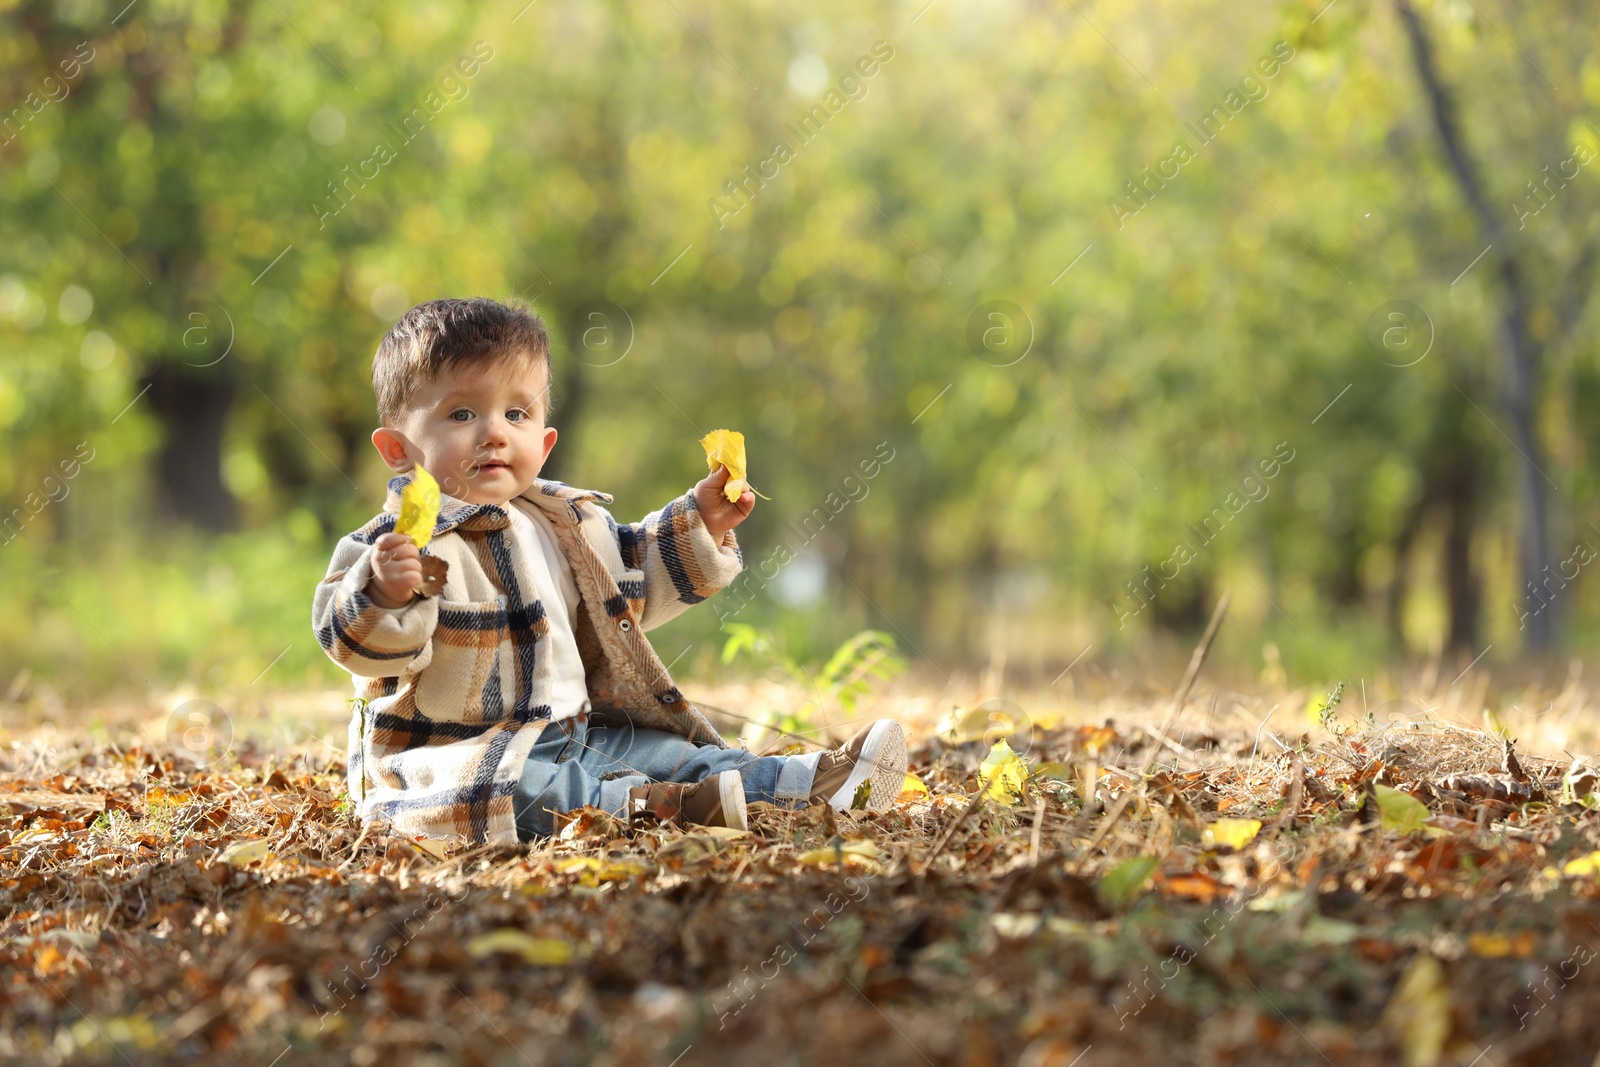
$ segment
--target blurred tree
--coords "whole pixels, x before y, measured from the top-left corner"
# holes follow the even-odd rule
[[[1433,122],[1453,175],[1473,215],[1486,253],[1498,246],[1492,261],[1497,265],[1502,295],[1498,340],[1504,354],[1506,390],[1504,403],[1513,428],[1509,442],[1520,456],[1517,481],[1520,519],[1519,558],[1523,580],[1529,591],[1544,588],[1552,563],[1548,497],[1543,448],[1537,428],[1537,407],[1543,389],[1544,346],[1534,332],[1533,321],[1538,312],[1521,257],[1500,214],[1490,206],[1479,171],[1464,142],[1456,104],[1438,72],[1429,33],[1409,0],[1394,0],[1411,49],[1414,67],[1427,95]],[[1551,302],[1561,307],[1556,328],[1564,334],[1585,309],[1600,259],[1600,240],[1581,241],[1561,298]],[[1471,536],[1471,514],[1451,515],[1449,543],[1452,607],[1459,611],[1475,611],[1475,596],[1457,604],[1466,583],[1459,578],[1470,565],[1464,549]],[[1473,473],[1460,464],[1438,481],[1453,509],[1469,509],[1475,498]],[[1560,606],[1533,614],[1527,638],[1534,652],[1547,652],[1555,645]],[[1471,627],[1452,627],[1452,642],[1477,643]],[[1565,186],[1565,176],[1558,176],[1548,193]]]
[[[330,6],[245,0],[0,3],[0,273],[0,518],[22,509],[27,536],[60,565],[89,566],[93,545],[131,523],[164,534],[163,510],[200,529],[271,534],[311,558],[379,506],[385,472],[371,453],[370,352],[408,305],[444,293],[528,299],[552,319],[560,443],[549,473],[618,493],[618,512],[640,514],[699,475],[698,435],[720,425],[745,430],[764,503],[741,535],[753,571],[751,624],[808,605],[839,640],[863,625],[887,629],[930,657],[992,662],[991,646],[1014,641],[1038,664],[1199,625],[1220,589],[1257,587],[1229,625],[1291,626],[1319,635],[1284,651],[1321,664],[1321,634],[1349,625],[1421,650],[1561,642],[1551,619],[1594,625],[1586,588],[1541,570],[1567,537],[1587,538],[1600,462],[1592,284],[1600,232],[1593,164],[1600,62],[1581,4],[1544,0],[1525,7],[1289,2],[1267,7],[1102,4],[1061,10],[1024,3],[724,8],[547,0],[533,6]],[[71,505],[30,512],[43,475],[87,437],[100,449]],[[1416,307],[1420,360],[1407,364],[1370,339],[1373,316],[1402,298]],[[1505,438],[1498,431],[1498,366],[1514,368]],[[59,76],[81,45],[94,53],[71,80]],[[1535,578],[1554,608],[1526,611]],[[1557,485],[1540,506],[1534,467]],[[1424,54],[1437,92],[1415,88]]]

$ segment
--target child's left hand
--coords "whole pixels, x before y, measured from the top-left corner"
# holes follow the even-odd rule
[[[725,496],[723,490],[729,478],[729,470],[724,466],[720,466],[697,484],[693,491],[695,502],[707,529],[714,541],[720,543],[724,534],[736,527],[753,511],[756,497],[747,485],[737,500],[731,503]]]

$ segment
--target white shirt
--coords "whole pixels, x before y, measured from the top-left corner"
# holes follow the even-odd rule
[[[531,517],[520,507],[510,503],[507,507],[512,519],[512,532],[523,563],[533,582],[533,591],[545,609],[549,625],[546,644],[550,667],[550,703],[553,721],[575,717],[588,701],[585,672],[575,637],[580,596],[568,561],[562,552],[548,518],[535,510]]]

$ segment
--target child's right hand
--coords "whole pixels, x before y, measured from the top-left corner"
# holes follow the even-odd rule
[[[373,575],[367,593],[380,606],[393,609],[403,607],[410,602],[423,577],[420,553],[409,536],[390,532],[375,539],[372,567]]]

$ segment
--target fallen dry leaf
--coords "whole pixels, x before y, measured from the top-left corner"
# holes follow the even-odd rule
[[[978,778],[984,789],[984,796],[1003,805],[1013,806],[1019,803],[1028,774],[1027,764],[1013,751],[1005,739],[996,741],[979,769]]]
[[[901,792],[896,801],[902,803],[914,801],[928,795],[929,790],[925,782],[915,774],[908,772],[905,777]]]
[[[1263,825],[1261,821],[1254,819],[1224,818],[1207,825],[1202,832],[1202,845],[1207,848],[1225,847],[1234,850],[1241,849],[1255,838]]]
[[[1520,931],[1514,935],[1490,932],[1474,932],[1467,937],[1467,948],[1472,955],[1484,958],[1498,958],[1507,957],[1525,959],[1532,957],[1535,946],[1535,939],[1531,931]]]
[[[271,855],[269,841],[266,837],[235,842],[224,849],[218,858],[223,861],[236,866],[243,866],[266,859]]]
[[[1451,1000],[1442,965],[1431,955],[1422,952],[1414,958],[1402,976],[1382,1016],[1383,1024],[1400,1046],[1407,1067],[1431,1067],[1438,1062],[1450,1032],[1451,1022]]]
[[[539,966],[564,966],[570,964],[579,955],[573,943],[558,938],[536,937],[516,928],[500,928],[468,939],[465,946],[468,955],[475,959],[483,959],[499,953],[504,953],[516,956],[526,963]]]
[[[840,865],[860,867],[876,873],[882,873],[884,869],[877,844],[870,840],[863,839],[839,843],[833,847],[812,849],[796,856],[796,861],[803,864],[821,866]]]

